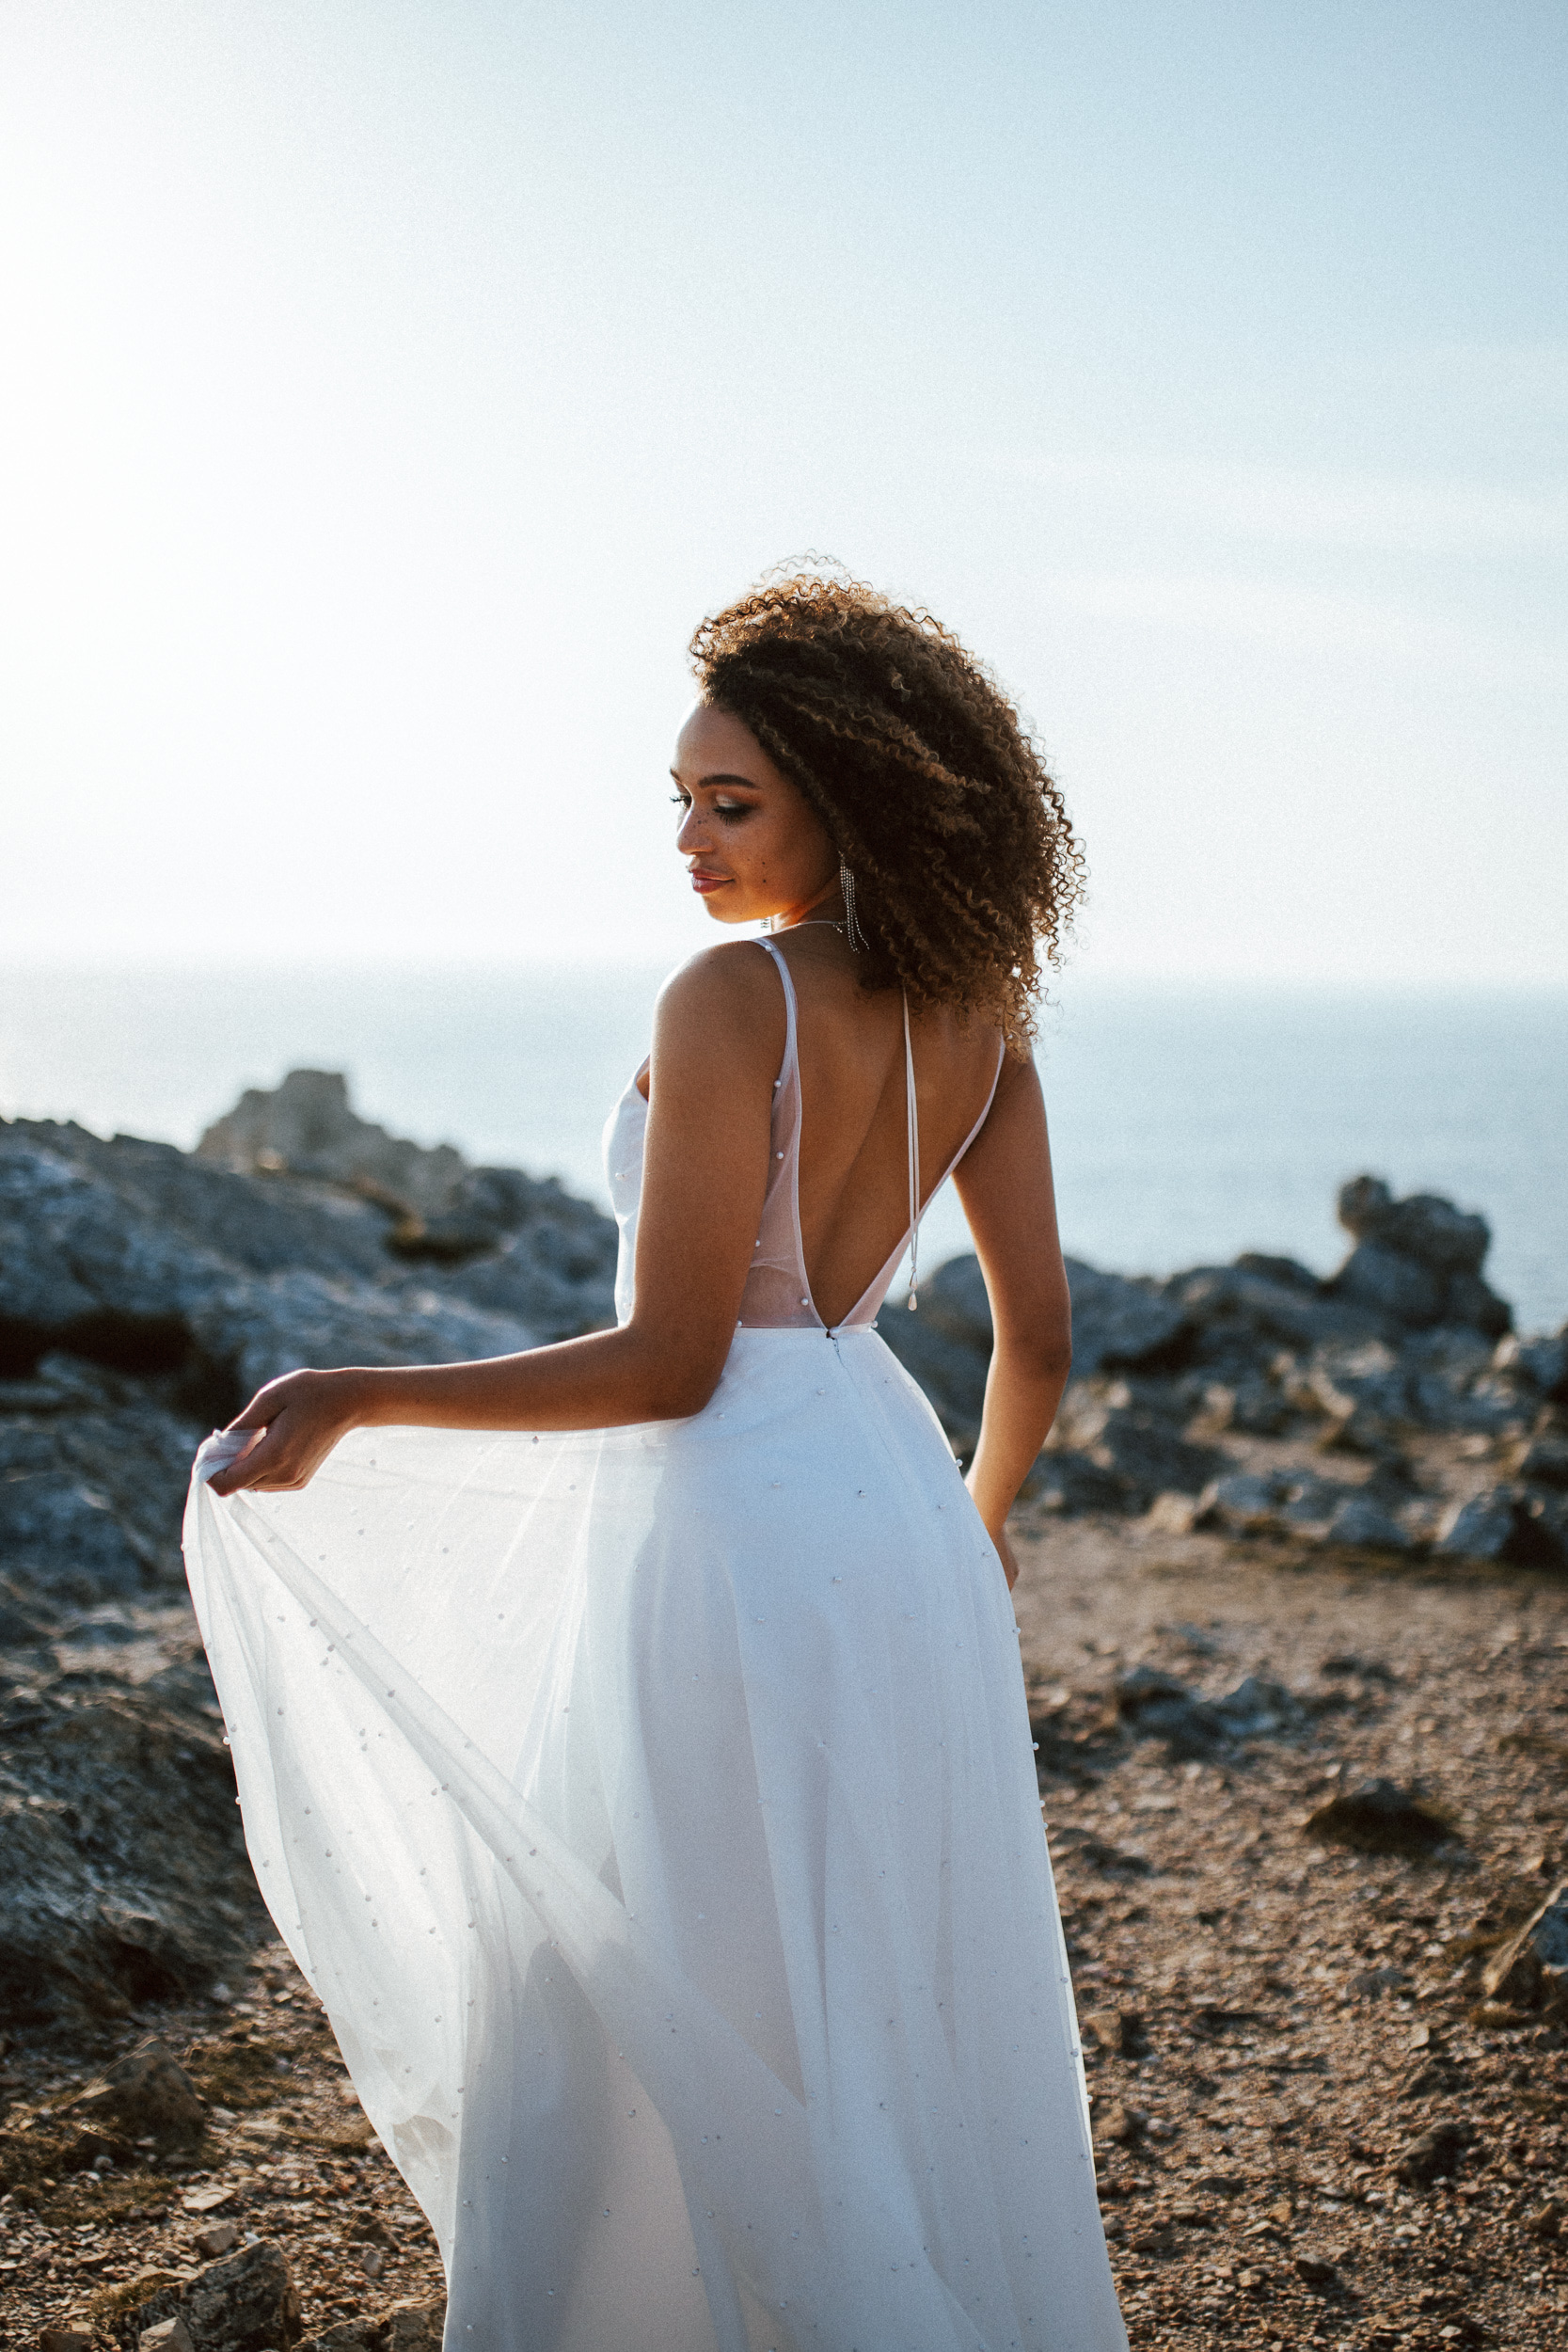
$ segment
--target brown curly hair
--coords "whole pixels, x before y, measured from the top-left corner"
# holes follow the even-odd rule
[[[705,699],[741,721],[814,808],[854,876],[857,917],[867,938],[866,987],[903,986],[911,1000],[995,1021],[1020,1054],[1034,1031],[1033,1002],[1084,889],[1084,859],[1060,794],[1018,713],[986,669],[926,611],[896,606],[869,587],[834,571],[772,575],[698,628],[689,648]]]

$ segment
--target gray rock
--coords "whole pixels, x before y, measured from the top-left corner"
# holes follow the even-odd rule
[[[1426,2188],[1438,2179],[1451,2176],[1457,2169],[1465,2153],[1476,2137],[1474,2127],[1465,2119],[1443,2119],[1408,2143],[1399,2156],[1394,2167],[1397,2176],[1410,2187]]]
[[[1211,1483],[1199,1497],[1194,1521],[1195,1525],[1218,1527],[1240,1536],[1295,1535],[1317,1541],[1327,1538],[1336,1517],[1349,1505],[1363,1501],[1356,1489],[1301,1471],[1285,1470],[1262,1473],[1233,1472]],[[1406,1540],[1400,1530],[1402,1549]]]
[[[1438,1524],[1434,1551],[1444,1557],[1494,1561],[1513,1556],[1519,1508],[1515,1493],[1510,1486],[1497,1486],[1450,1506]]]
[[[1521,2009],[1568,2010],[1568,1883],[1563,1883],[1489,1963],[1483,1974],[1483,1986],[1490,1998]]]
[[[1419,1856],[1432,1852],[1453,1836],[1452,1827],[1443,1815],[1418,1796],[1379,1777],[1339,1794],[1314,1811],[1305,1823],[1305,1834],[1318,1841],[1343,1844],[1363,1851]]]
[[[1189,1330],[1182,1310],[1163,1295],[1160,1284],[1100,1271],[1074,1258],[1066,1261],[1072,1304],[1073,1372],[1081,1379],[1109,1369],[1149,1369],[1178,1358]],[[988,1362],[992,1340],[990,1311],[976,1257],[967,1254],[945,1263],[922,1285],[918,1316],[901,1316],[891,1304],[879,1322],[881,1333],[901,1353],[909,1336],[902,1326],[924,1323],[951,1343]]]
[[[1161,1369],[1181,1360],[1193,1328],[1182,1306],[1165,1295],[1158,1284],[1102,1272],[1069,1257],[1067,1267],[1072,1304],[1073,1371],[1079,1379],[1117,1368],[1130,1371]]]
[[[1307,1352],[1329,1343],[1354,1343],[1384,1335],[1384,1313],[1352,1300],[1325,1295],[1315,1281],[1308,1291],[1298,1282],[1278,1280],[1259,1270],[1263,1262],[1251,1253],[1247,1262],[1229,1266],[1194,1268],[1171,1277],[1164,1288],[1167,1303],[1179,1310],[1196,1334],[1190,1352],[1199,1364],[1251,1364],[1261,1355],[1282,1346]]]
[[[1437,1195],[1419,1194],[1397,1201],[1384,1181],[1363,1175],[1343,1187],[1338,1198],[1338,1217],[1358,1244],[1327,1287],[1336,1295],[1382,1314],[1391,1325],[1420,1328],[1441,1324],[1473,1327],[1494,1339],[1509,1329],[1512,1311],[1484,1282],[1481,1270],[1491,1238],[1484,1218],[1464,1212]]]
[[[1042,1486],[1050,1484],[1053,1457],[1063,1454],[1078,1455],[1084,1464],[1114,1482],[1121,1511],[1141,1512],[1163,1491],[1197,1493],[1221,1466],[1225,1457],[1210,1445],[1191,1442],[1180,1436],[1165,1415],[1136,1397],[1124,1381],[1073,1381],[1069,1388],[1035,1474]]]
[[[1198,1758],[1248,1740],[1295,1732],[1307,1721],[1307,1710],[1287,1688],[1266,1677],[1248,1677],[1230,1692],[1211,1700],[1202,1699],[1176,1677],[1149,1665],[1132,1669],[1118,1683],[1117,1700],[1119,1716],[1135,1737],[1161,1739],[1174,1757]]]
[[[136,2306],[131,2316],[134,2342],[139,2346],[148,2343],[150,2329],[175,2321],[187,2332],[193,2352],[284,2352],[298,2342],[303,2332],[300,2299],[279,2247],[264,2238],[205,2268],[184,2283],[161,2287]]]
[[[163,2042],[151,2039],[117,2062],[71,2102],[69,2113],[133,2143],[150,2137],[164,2149],[188,2149],[199,2142],[207,2127],[207,2106],[190,2077]]]
[[[265,1920],[245,1851],[230,1762],[198,1635],[187,1607],[58,1621],[55,1642],[8,1658],[0,1671],[0,2023],[80,2027],[155,1998],[182,1997],[240,1961]],[[101,1644],[93,1637],[110,1632],[131,1637]]]
[[[1498,1341],[1493,1360],[1497,1370],[1522,1378],[1544,1396],[1568,1402],[1568,1330],[1552,1337],[1521,1338],[1510,1333]]]
[[[349,1186],[373,1186],[420,1215],[438,1215],[447,1209],[467,1165],[462,1154],[448,1145],[428,1149],[392,1136],[385,1128],[357,1117],[350,1105],[346,1082],[341,1073],[300,1069],[290,1073],[276,1090],[247,1089],[234,1109],[209,1126],[197,1145],[197,1156],[238,1174],[306,1174]]]
[[[1442,1275],[1479,1271],[1490,1244],[1490,1229],[1481,1216],[1461,1212],[1442,1197],[1422,1193],[1396,1200],[1385,1181],[1363,1174],[1342,1186],[1337,1203],[1339,1221],[1358,1241],[1376,1242]]]
[[[1370,1498],[1354,1493],[1338,1505],[1326,1531],[1326,1541],[1342,1547],[1400,1552],[1409,1551],[1413,1547],[1413,1538],[1402,1524]]]
[[[1546,1431],[1531,1438],[1521,1450],[1515,1460],[1515,1474],[1522,1480],[1559,1488],[1568,1488],[1568,1436],[1557,1431]]]
[[[1440,1319],[1447,1285],[1430,1267],[1375,1240],[1361,1241],[1334,1279],[1334,1295],[1365,1308],[1392,1322],[1415,1327],[1433,1325]]]
[[[24,1370],[51,1347],[150,1373],[182,1372],[232,1410],[264,1381],[298,1365],[452,1360],[508,1352],[535,1343],[532,1329],[420,1285],[387,1286],[350,1273],[338,1279],[300,1265],[262,1272],[236,1265],[180,1226],[153,1218],[131,1192],[95,1172],[0,1133],[0,1338],[8,1342],[12,1369]]]

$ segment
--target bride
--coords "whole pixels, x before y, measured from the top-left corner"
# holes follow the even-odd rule
[[[198,1458],[185,1532],[191,1582],[231,1740],[249,1850],[274,1919],[327,2010],[365,2109],[436,2232],[448,2275],[447,2352],[1125,2352],[1098,2209],[1072,1996],[1042,1829],[1013,1617],[1006,1514],[1049,1427],[1069,1369],[1069,1321],[1040,1092],[1028,1049],[1032,993],[1078,892],[1081,858],[1058,794],[1007,701],[949,632],[847,580],[816,574],[770,580],[697,630],[700,698],[675,747],[676,845],[714,921],[768,928],[697,954],[663,988],[648,1060],[610,1116],[605,1145],[621,1240],[616,1328],[482,1363],[301,1371],[271,1383]],[[981,1436],[966,1482],[926,1400],[876,1333],[876,1317],[907,1248],[912,1309],[921,1210],[952,1171],[984,1273],[996,1330]]]

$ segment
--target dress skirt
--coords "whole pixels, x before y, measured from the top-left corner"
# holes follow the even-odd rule
[[[190,1581],[231,1742],[250,1857],[277,1926],[326,2010],[367,2114],[436,2232],[449,2278],[447,2352],[1124,2352],[1098,2209],[1073,2004],[1039,1810],[1014,1618],[1001,1568],[929,1406],[874,1331],[741,1329],[709,1406],[689,1420],[541,1437],[401,1429],[355,1432],[300,1493],[211,1495],[219,1439],[199,1457],[185,1525]]]

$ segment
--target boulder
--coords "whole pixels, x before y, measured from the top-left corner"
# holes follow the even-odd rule
[[[1134,1513],[1145,1511],[1157,1495],[1169,1491],[1197,1493],[1221,1467],[1225,1458],[1213,1446],[1188,1441],[1154,1405],[1137,1397],[1125,1382],[1074,1380],[1069,1388],[1035,1474],[1038,1486],[1049,1486],[1057,1456],[1071,1455],[1109,1483],[1102,1491],[1117,1501],[1100,1505]]]
[[[1410,1549],[1413,1539],[1386,1508],[1366,1491],[1295,1470],[1258,1473],[1232,1472],[1209,1484],[1199,1497],[1192,1524],[1220,1528],[1243,1536],[1287,1536],[1401,1551]]]
[[[1444,2118],[1410,2141],[1396,2159],[1394,2169],[1398,2178],[1407,2185],[1417,2189],[1430,2187],[1438,2179],[1449,2177],[1457,2170],[1465,2153],[1475,2139],[1475,2127],[1463,2118]]]
[[[195,2278],[156,2288],[129,2313],[133,2343],[139,2348],[161,2341],[172,2352],[180,2352],[179,2329],[183,2329],[192,2352],[287,2352],[303,2335],[300,2299],[282,2252],[275,2243],[261,2239],[200,2270]],[[166,2326],[172,2331],[161,2340],[151,2332]]]
[[[1512,1486],[1498,1485],[1450,1505],[1439,1521],[1433,1549],[1440,1556],[1485,1561],[1512,1559],[1515,1554],[1520,1513],[1518,1493]]]
[[[1418,1796],[1384,1778],[1376,1778],[1340,1794],[1316,1809],[1305,1822],[1305,1834],[1318,1841],[1342,1844],[1366,1852],[1425,1856],[1454,1836],[1453,1828],[1441,1812]]]
[[[1481,1216],[1461,1212],[1440,1195],[1419,1194],[1397,1200],[1385,1181],[1364,1174],[1342,1185],[1336,1204],[1340,1224],[1359,1241],[1376,1242],[1442,1275],[1462,1271],[1479,1272],[1490,1245],[1490,1230]]]
[[[440,2352],[445,2316],[444,2303],[404,2300],[377,2317],[356,2316],[341,2320],[301,2343],[297,2352]]]
[[[1163,1739],[1172,1757],[1200,1758],[1247,1740],[1298,1731],[1307,1720],[1307,1709],[1283,1686],[1266,1677],[1249,1677],[1229,1692],[1213,1699],[1203,1699],[1172,1675],[1148,1665],[1138,1665],[1122,1677],[1116,1692],[1118,1715],[1134,1737]]]
[[[1073,1374],[1080,1379],[1110,1370],[1150,1371],[1168,1369],[1182,1360],[1192,1336],[1192,1326],[1184,1308],[1154,1281],[1104,1273],[1070,1257],[1066,1263],[1072,1305]]]
[[[1488,1998],[1520,2009],[1568,2011],[1568,1883],[1563,1883],[1487,1964],[1482,1980]]]
[[[1072,1304],[1073,1373],[1080,1379],[1112,1369],[1150,1370],[1179,1359],[1189,1333],[1181,1309],[1163,1296],[1160,1284],[1104,1273],[1070,1257],[1066,1262]],[[917,1359],[935,1370],[945,1349],[952,1349],[951,1368],[938,1385],[959,1386],[975,1400],[968,1414],[977,1423],[978,1403],[993,1341],[990,1310],[977,1259],[969,1253],[946,1262],[921,1286],[918,1314],[905,1316],[892,1300],[878,1324],[883,1337],[913,1372]]]
[[[151,1999],[183,1996],[239,1961],[264,1920],[245,1852],[230,1762],[194,1621],[186,1609],[56,1619],[53,1640],[8,1659],[0,1682],[0,2023],[85,2027]],[[91,1637],[107,1631],[128,1637],[101,1645]]]
[[[70,2103],[70,2115],[133,2143],[150,2137],[166,2150],[192,2148],[200,2140],[207,2127],[207,2106],[190,2077],[161,2041],[150,2040],[117,2062]]]
[[[1439,1195],[1420,1194],[1396,1200],[1385,1181],[1363,1174],[1341,1187],[1338,1202],[1339,1219],[1357,1245],[1325,1288],[1334,1295],[1380,1315],[1391,1326],[1416,1329],[1442,1324],[1474,1327],[1495,1340],[1511,1327],[1511,1310],[1483,1281],[1481,1271],[1490,1242],[1490,1229],[1481,1216],[1464,1212]]]
[[[449,1145],[427,1148],[399,1138],[353,1112],[343,1074],[300,1068],[290,1073],[276,1089],[246,1089],[234,1108],[209,1126],[197,1144],[196,1157],[237,1173],[270,1175],[294,1173],[390,1195],[419,1215],[438,1215],[447,1209],[467,1165],[461,1153]]]
[[[1338,1546],[1399,1553],[1411,1550],[1414,1538],[1397,1519],[1369,1496],[1353,1493],[1338,1505],[1326,1530],[1326,1541]]]
[[[1497,1342],[1494,1357],[1496,1368],[1528,1383],[1529,1387],[1546,1398],[1568,1403],[1568,1327],[1554,1337],[1521,1338],[1510,1332]]]
[[[0,1343],[6,1370],[25,1374],[52,1348],[144,1374],[184,1374],[190,1394],[215,1417],[244,1402],[264,1381],[298,1365],[453,1360],[509,1352],[535,1343],[533,1329],[432,1289],[293,1265],[262,1270],[224,1258],[198,1234],[150,1213],[130,1190],[98,1172],[0,1131]]]

